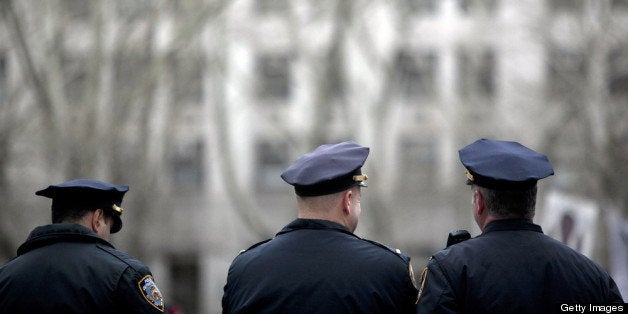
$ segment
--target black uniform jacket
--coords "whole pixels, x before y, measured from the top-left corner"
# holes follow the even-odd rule
[[[555,313],[559,308],[559,303],[577,303],[622,302],[622,298],[615,283],[603,269],[586,257],[565,245],[543,234],[541,227],[528,220],[501,220],[490,222],[480,236],[451,246],[435,254],[429,262],[422,278],[422,286],[417,307],[417,313]]]
[[[0,313],[163,313],[163,306],[159,292],[154,284],[148,267],[124,253],[116,250],[111,244],[100,238],[86,227],[76,224],[54,224],[34,228],[26,242],[19,247],[18,256],[0,268]],[[148,287],[151,291],[143,292]]]
[[[223,313],[414,313],[417,291],[410,276],[409,257],[374,242],[359,238],[340,224],[323,220],[297,219],[282,229],[273,239],[258,244],[237,256],[230,267],[222,301]]]

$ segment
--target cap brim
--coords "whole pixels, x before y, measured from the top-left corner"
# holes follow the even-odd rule
[[[111,234],[119,232],[121,229],[123,224],[120,217],[114,215],[113,218],[113,224],[110,230],[110,232]]]

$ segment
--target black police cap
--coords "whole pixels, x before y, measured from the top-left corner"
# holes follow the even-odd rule
[[[124,194],[129,190],[128,186],[111,184],[95,180],[83,179],[78,179],[55,185],[51,185],[44,189],[37,191],[36,195],[47,197],[52,199],[52,209],[64,210],[75,209],[100,209],[112,215],[114,222],[110,232],[115,233],[122,229],[122,224],[121,217],[123,210],[121,205]]]
[[[365,181],[369,178],[361,172],[361,168],[364,164],[369,153],[369,148],[361,146],[351,141],[334,144],[321,145],[313,151],[306,154],[297,159],[288,169],[281,174],[281,178],[288,183],[294,186],[296,194],[300,196],[317,196],[331,194],[345,190],[355,185],[366,186]]]
[[[497,190],[523,190],[535,186],[538,180],[554,174],[553,168],[546,156],[524,146],[518,142],[487,139],[483,138],[459,150],[459,157],[467,172],[467,183]]]

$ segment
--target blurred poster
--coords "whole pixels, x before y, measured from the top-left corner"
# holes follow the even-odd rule
[[[593,254],[594,244],[596,239],[598,222],[598,210],[597,206],[593,201],[582,198],[564,194],[557,192],[551,192],[547,195],[542,212],[543,214],[540,222],[545,233],[554,238],[566,244],[572,248],[591,258]]]
[[[620,290],[624,299],[624,302],[628,302],[628,222],[622,218],[618,211],[610,211],[607,218],[609,229],[609,255],[610,273]]]
[[[607,242],[608,248],[608,271],[615,281],[625,301],[628,300],[628,222],[622,218],[618,211],[612,208],[606,209],[606,221],[600,222],[599,208],[595,202],[588,199],[553,191],[547,194],[542,209],[538,211],[541,215],[539,222],[546,234],[566,244],[572,248],[593,259],[595,243]],[[606,228],[604,234],[609,238],[603,239],[595,239],[599,236],[597,228]]]

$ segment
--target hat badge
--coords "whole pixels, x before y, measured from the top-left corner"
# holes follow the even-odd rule
[[[123,211],[123,208],[120,207],[115,204],[113,204],[112,207],[112,209],[121,215]]]
[[[470,181],[474,181],[474,177],[473,176],[469,171],[470,170],[466,169],[465,168],[466,176]]]
[[[362,182],[368,180],[368,176],[365,174],[361,174],[363,175],[354,175],[353,177],[353,181],[360,182]]]

